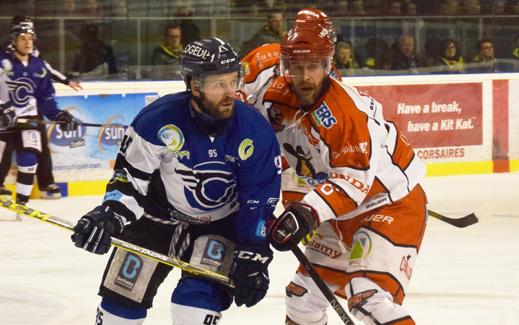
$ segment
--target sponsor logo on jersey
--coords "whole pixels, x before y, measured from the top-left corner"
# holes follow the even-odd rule
[[[286,286],[286,296],[290,297],[295,296],[300,297],[307,293],[308,291],[307,289],[294,283],[295,282],[290,282],[289,285]]]
[[[412,275],[413,269],[410,265],[409,260],[411,259],[411,255],[406,255],[408,256],[403,256],[401,262],[400,267],[400,271],[402,271],[406,276],[409,279],[409,281]]]
[[[204,250],[203,256],[200,263],[214,267],[217,271],[221,267],[225,256],[225,245],[221,242],[215,239],[209,239]]]
[[[312,112],[312,116],[315,122],[318,126],[322,126],[327,129],[331,128],[331,127],[338,122],[327,105],[323,102],[317,109]]]
[[[123,125],[124,120],[122,116],[118,115],[109,117],[103,124],[107,126],[100,127],[98,135],[98,145],[100,150],[102,151],[106,150],[104,145],[113,146],[120,146],[126,132],[127,126]],[[122,122],[118,125],[117,121]]]
[[[352,145],[350,144],[346,145],[342,148],[340,153],[335,153],[334,151],[334,157],[335,159],[339,157],[341,152],[342,154],[353,153],[359,153],[366,154],[368,153],[367,149],[368,145],[368,142],[362,142],[357,145]]]
[[[340,252],[336,250],[321,243],[312,240],[308,243],[307,248],[316,252],[324,255],[333,259],[334,259],[340,256],[341,254]]]
[[[335,172],[331,172],[330,177],[330,178],[334,179],[338,179],[346,181],[355,188],[363,193],[368,194],[369,190],[370,190],[370,186],[359,180],[355,178],[348,175],[340,174]]]
[[[242,140],[239,146],[238,150],[238,154],[241,160],[245,161],[246,160],[253,154],[254,148],[253,140],[247,138],[243,140]]]
[[[142,270],[144,264],[142,258],[135,254],[128,252],[125,259],[120,268],[117,276],[115,280],[114,284],[127,290],[131,291],[136,283],[139,275]]]
[[[181,130],[175,125],[171,124],[167,124],[159,130],[157,135],[161,141],[165,144],[168,149],[174,152],[179,151],[183,146],[185,142],[184,136]]]
[[[359,231],[354,235],[352,249],[350,255],[349,262],[349,266],[356,266],[361,264],[361,260],[366,258],[370,254],[372,247],[372,242],[371,238],[367,232],[363,231]]]

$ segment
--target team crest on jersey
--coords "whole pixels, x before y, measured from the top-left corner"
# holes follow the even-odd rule
[[[315,122],[318,126],[322,126],[326,128],[327,129],[331,128],[333,125],[337,123],[336,119],[333,115],[331,111],[324,101],[317,109],[312,112],[312,116]]]
[[[198,164],[191,169],[181,164],[174,170],[181,177],[185,184],[184,189],[184,193],[189,204],[193,207],[203,210],[210,210],[222,207],[234,199],[236,183],[234,176],[230,170],[228,172],[228,166],[225,162],[211,161]]]
[[[169,150],[176,152],[180,150],[183,146],[185,142],[184,136],[181,130],[177,126],[172,124],[169,124],[164,126],[159,130],[157,135],[162,142],[166,145]]]
[[[242,161],[246,160],[253,154],[254,148],[253,140],[247,138],[243,140],[242,140],[239,146],[238,150],[238,154],[240,158]]]
[[[24,77],[13,80],[6,81],[7,87],[9,88],[9,92],[11,100],[16,107],[24,107],[32,102],[36,105],[35,95],[35,91],[36,87],[34,83],[31,79]]]
[[[370,254],[372,247],[372,242],[371,238],[367,232],[363,231],[359,231],[354,235],[352,248],[349,261],[349,266],[356,266],[361,264],[361,260],[366,258]]]

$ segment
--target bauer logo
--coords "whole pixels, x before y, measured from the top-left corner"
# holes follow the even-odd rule
[[[137,281],[139,275],[142,270],[143,262],[142,258],[137,255],[131,253],[127,253],[125,260],[122,264],[114,283],[118,286],[131,291]]]
[[[180,150],[183,146],[185,142],[184,136],[181,130],[177,126],[172,124],[169,124],[164,126],[159,130],[157,135],[160,140],[164,143],[169,150],[176,152]]]

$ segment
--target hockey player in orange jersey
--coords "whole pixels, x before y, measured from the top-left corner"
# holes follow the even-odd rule
[[[238,96],[240,99],[249,103],[255,106],[257,98],[261,97],[266,89],[270,86],[272,82],[279,74],[280,50],[280,43],[270,43],[259,46],[248,53],[240,60],[245,70],[244,77],[244,85]],[[299,11],[296,15],[293,28],[301,28],[308,24],[314,25],[318,25],[327,30],[329,38],[334,44],[337,39],[333,24],[332,19],[322,11],[314,8],[307,8]],[[332,68],[330,75],[340,81],[341,75],[337,69]]]
[[[333,52],[333,44],[321,26],[307,26],[299,29],[292,29],[281,44],[280,75],[256,102],[256,106],[267,116],[276,131],[283,153],[296,173],[293,194],[299,194],[300,201],[291,202],[270,228],[269,235],[272,245],[279,250],[286,250],[316,229],[316,233],[306,247],[305,254],[334,293],[348,300],[348,307],[355,317],[367,324],[415,324],[402,305],[417,258],[426,225],[426,196],[419,184],[425,175],[425,165],[414,153],[412,148],[393,123],[384,119],[382,106],[376,100],[341,82],[329,77]],[[326,324],[328,302],[301,266],[286,289],[286,324],[315,325]]]

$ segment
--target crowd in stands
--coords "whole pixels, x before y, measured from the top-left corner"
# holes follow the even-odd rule
[[[336,22],[339,36],[334,59],[336,65],[344,75],[389,74],[506,72],[519,71],[519,0],[326,0],[318,2],[319,8],[330,13]],[[171,1],[153,0],[143,1],[121,0],[61,0],[21,1],[4,0],[3,8],[7,12],[20,8],[27,16],[37,17],[69,17],[77,25],[76,29],[67,29],[67,33],[76,33],[72,54],[67,54],[66,70],[72,77],[86,79],[121,78],[135,62],[136,35],[128,31],[123,20],[115,20],[122,28],[107,33],[102,32],[114,24],[99,25],[98,19],[124,17],[164,17],[156,22],[158,30],[163,29],[163,34],[144,41],[149,42],[151,47],[143,50],[149,53],[140,53],[141,74],[135,78],[156,79],[180,79],[179,66],[181,49],[188,43],[211,33],[203,17],[228,17],[242,20],[246,17],[255,17],[255,23],[264,19],[265,24],[259,27],[257,23],[238,33],[233,45],[243,55],[262,44],[280,42],[296,11],[303,7],[316,7],[315,1],[305,0],[294,1],[282,0],[187,0]],[[448,29],[466,16],[476,17],[484,14],[490,26],[465,40],[462,33]],[[423,20],[418,23],[417,17],[433,19],[435,24],[443,21],[445,27],[439,32],[431,31],[423,32]],[[365,30],[359,36],[350,25],[351,17],[358,19],[369,16],[378,20],[364,20]],[[114,39],[126,32],[126,44]],[[393,24],[391,28],[384,28],[384,16]],[[166,65],[168,69],[159,68]],[[393,27],[400,22],[401,26]]]

